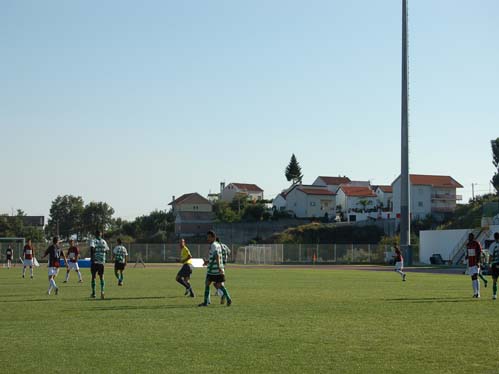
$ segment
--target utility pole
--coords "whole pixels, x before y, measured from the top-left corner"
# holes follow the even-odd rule
[[[474,186],[478,184],[476,183],[472,183],[472,201],[476,200],[475,199]]]
[[[408,265],[412,265],[412,257],[410,237],[410,192],[409,169],[409,129],[408,106],[408,46],[407,25],[408,21],[407,4],[407,0],[402,0],[402,90],[401,94],[402,98],[401,105],[401,206],[400,237],[400,244],[403,254],[407,261]]]

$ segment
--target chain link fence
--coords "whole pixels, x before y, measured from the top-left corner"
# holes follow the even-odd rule
[[[272,244],[250,245],[231,244],[225,243],[230,247],[231,251],[229,262],[240,264],[307,264],[311,263],[338,264],[382,264],[390,262],[393,254],[390,246],[374,244]],[[129,262],[164,263],[173,263],[178,262],[180,251],[178,244],[123,243],[129,252]],[[208,258],[209,244],[190,244],[188,246],[194,258]],[[89,242],[78,243],[81,259],[90,257]],[[45,243],[34,243],[36,257],[40,259],[45,251],[49,244]],[[10,243],[14,249],[15,259],[22,257],[22,245],[18,243]],[[9,243],[3,242],[0,246],[1,259],[5,260],[5,253]],[[66,252],[68,247],[66,242],[62,246]],[[114,246],[109,243],[111,250]]]

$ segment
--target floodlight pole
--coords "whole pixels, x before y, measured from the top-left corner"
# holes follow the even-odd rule
[[[409,170],[409,158],[408,99],[408,48],[407,25],[408,21],[407,4],[407,0],[402,0],[402,91],[401,114],[401,199],[400,240],[400,244],[402,252],[408,265],[412,265],[412,257],[410,235],[410,193]]]

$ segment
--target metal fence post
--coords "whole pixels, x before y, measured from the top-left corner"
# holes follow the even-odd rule
[[[298,258],[298,262],[302,263],[301,262],[301,244],[299,244],[298,252],[299,250]]]
[[[164,243],[163,246],[163,257],[165,264],[166,262],[166,243]]]
[[[334,261],[336,264],[337,260],[337,245],[335,242],[334,247]]]
[[[245,247],[244,250],[244,263],[246,266],[247,260],[247,247]]]
[[[371,246],[372,245],[368,244],[368,259],[369,263],[373,262],[371,260]]]
[[[354,245],[352,242],[351,247],[351,259],[352,259],[351,261],[353,264],[354,260]]]
[[[201,258],[201,254],[200,251],[201,253],[200,244],[198,244],[198,245],[198,258]]]
[[[148,244],[146,244],[146,262],[148,262]]]

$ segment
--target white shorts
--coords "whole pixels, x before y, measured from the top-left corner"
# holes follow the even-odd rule
[[[49,267],[48,270],[48,276],[56,276],[58,273],[58,268],[54,267]]]
[[[402,262],[396,262],[395,267],[395,271],[402,271],[404,267],[404,263]]]
[[[479,273],[479,269],[478,266],[471,266],[473,267],[469,267],[469,275],[474,276],[472,275],[477,275]]]
[[[77,262],[73,262],[69,261],[68,264],[68,270],[72,270],[79,271],[79,266]]]
[[[35,266],[34,265],[33,259],[27,260],[29,259],[24,259],[23,264],[25,267],[29,266],[33,267],[31,266]]]

